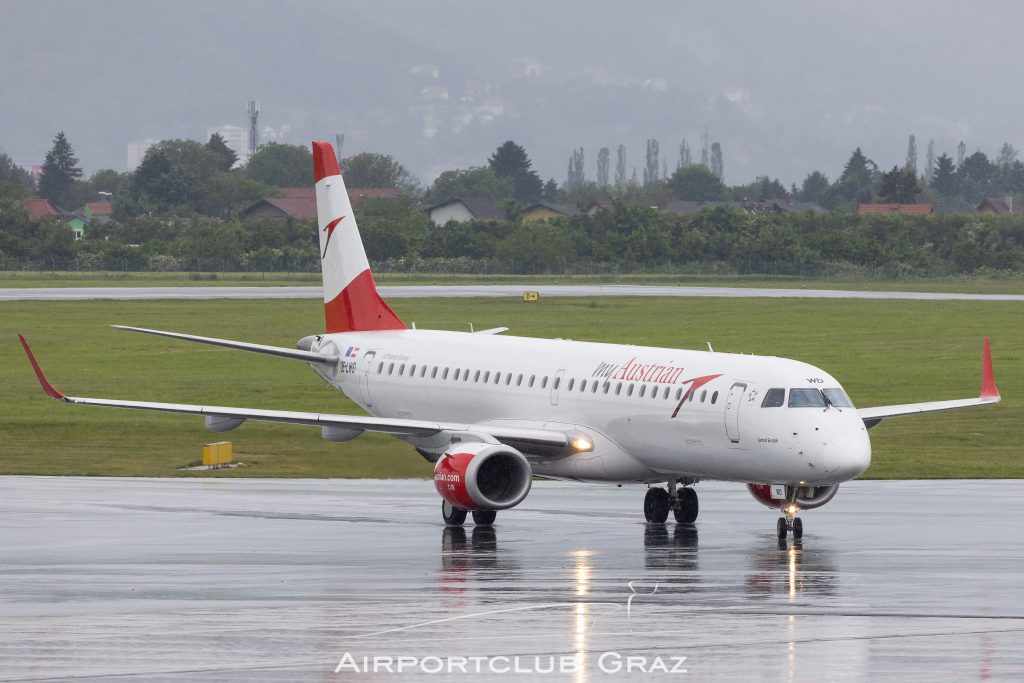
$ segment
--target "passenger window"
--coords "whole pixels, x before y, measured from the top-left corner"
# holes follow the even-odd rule
[[[656,399],[658,396],[658,387],[656,387],[658,386],[652,387],[651,395],[652,399]]]
[[[421,369],[421,373],[420,374],[421,378],[425,377],[426,373],[427,367],[425,364]]]
[[[615,393],[616,395],[620,395],[622,387],[622,383],[620,381],[618,384],[617,382]]]
[[[535,381],[535,375],[531,375],[529,379],[528,385],[531,389],[534,385]]]
[[[682,395],[682,388],[677,388],[675,399],[677,401],[681,399]]]
[[[383,362],[382,362],[378,364],[377,372],[378,374],[382,374],[383,368]]]
[[[432,379],[436,379],[438,370],[438,366],[434,366],[432,369],[431,377]]]
[[[665,387],[663,397],[664,399],[668,399],[670,395],[670,389],[669,387]]]
[[[542,378],[541,385],[542,389],[546,388],[548,379],[547,375]]]
[[[494,384],[496,384],[496,385],[500,383],[500,378],[501,374],[500,372],[496,372],[494,378]]]
[[[468,368],[463,374],[463,382],[468,382],[470,377],[470,371]],[[479,376],[479,371],[477,371],[477,376]]]
[[[692,387],[689,391],[689,396],[688,400],[689,402],[693,402],[696,396],[696,392],[692,390]]]
[[[605,382],[603,386],[603,393],[608,395],[610,387],[610,382],[606,381]]]
[[[580,387],[580,389],[581,393],[586,391],[587,381],[585,380],[581,380]]]
[[[454,381],[458,381],[460,377],[460,372],[462,371],[458,368],[456,368],[454,372],[453,379]]]
[[[506,386],[511,386],[512,377],[512,373],[508,373],[506,376]]]
[[[788,407],[819,407],[824,408],[826,405],[823,395],[818,389],[802,388],[795,388],[790,390]]]
[[[706,398],[707,393],[706,390],[702,390],[700,399],[701,403],[704,403]]]
[[[573,389],[574,383],[574,379],[571,378],[567,386],[567,391],[571,391]],[[559,381],[556,377],[555,383],[555,387],[557,390]]]
[[[398,374],[400,377],[403,373],[404,375],[405,367],[405,363],[401,364],[399,368]]]
[[[388,369],[388,373],[389,375],[393,374],[394,368],[394,363],[390,363]]]
[[[409,373],[410,377],[411,377],[415,376],[416,368],[417,366],[414,364],[410,366],[410,371]]]
[[[598,390],[599,383],[595,380],[592,384],[592,393],[596,394]]]
[[[711,402],[712,404],[716,404],[718,396],[718,391],[715,391],[712,395]]]
[[[442,380],[447,380],[449,373],[449,369],[447,366],[443,371],[442,376]]]
[[[490,371],[486,371],[483,378],[483,382],[486,383],[489,381],[490,375]],[[477,377],[479,377],[479,370],[477,373]]]
[[[762,408],[771,408],[784,406],[785,398],[785,389],[781,388],[772,388],[767,391],[761,405]]]
[[[627,396],[632,396],[634,388],[634,384],[630,383],[627,389]]]
[[[645,395],[646,387],[647,386],[642,384],[640,387],[639,392],[639,396],[642,397]]]
[[[522,385],[523,379],[523,375],[520,373],[517,377],[517,381],[516,383],[517,387]]]

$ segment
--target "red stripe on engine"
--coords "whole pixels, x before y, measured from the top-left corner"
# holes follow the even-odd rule
[[[406,326],[379,295],[370,270],[366,269],[361,273],[336,297],[325,305],[326,329],[328,333],[359,331],[406,329]]]

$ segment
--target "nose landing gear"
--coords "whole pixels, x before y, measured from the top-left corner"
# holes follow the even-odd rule
[[[782,509],[784,516],[779,518],[777,522],[777,536],[779,541],[785,541],[790,530],[794,540],[802,540],[803,530],[802,520],[795,515],[799,512],[799,508],[795,502],[790,501],[785,504]]]

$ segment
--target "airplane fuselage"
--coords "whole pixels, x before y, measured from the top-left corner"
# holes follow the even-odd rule
[[[526,453],[536,475],[589,481],[654,482],[684,478],[816,485],[845,482],[861,474],[870,463],[870,444],[864,423],[852,405],[841,406],[846,396],[837,380],[813,365],[783,358],[622,345],[415,329],[321,335],[312,341],[311,350],[342,357],[335,367],[313,366],[319,375],[373,415],[380,417],[540,427],[586,433],[594,443],[593,450],[551,458]]]

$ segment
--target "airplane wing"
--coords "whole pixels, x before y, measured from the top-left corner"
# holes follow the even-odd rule
[[[1000,402],[1001,398],[994,380],[989,341],[988,337],[984,338],[983,354],[983,364],[981,390],[979,397],[973,398],[884,406],[858,409],[858,413],[868,428],[875,426],[883,419],[887,418],[992,404]]]
[[[301,350],[214,338],[121,325],[112,325],[113,328],[184,340],[263,354],[321,364],[334,365],[338,363],[339,359],[337,355],[320,354]]]
[[[236,427],[246,420],[263,421],[386,433],[398,436],[429,436],[443,432],[484,434],[501,441],[563,449],[572,447],[577,450],[587,450],[573,445],[575,435],[555,430],[521,428],[496,425],[472,425],[418,420],[290,411],[253,409],[248,408],[118,400],[101,398],[74,397],[63,394],[49,382],[24,337],[19,334],[19,338],[42,388],[50,398],[74,404],[198,415],[207,419],[207,426],[220,424]]]

